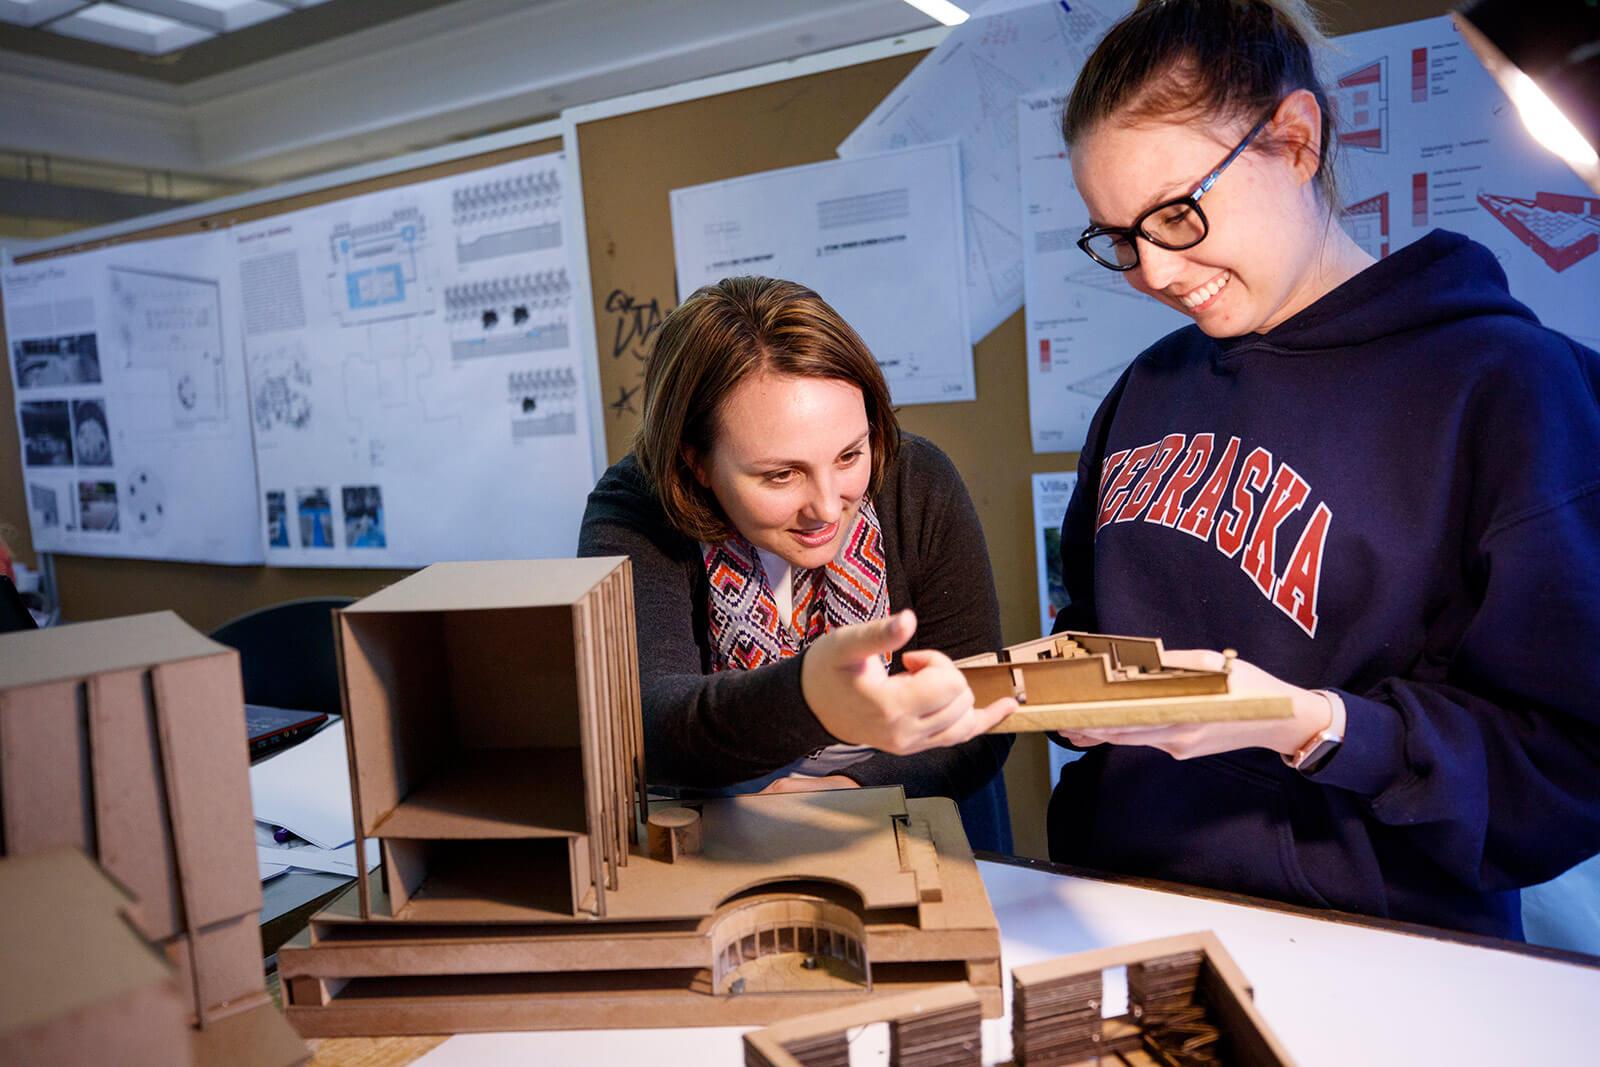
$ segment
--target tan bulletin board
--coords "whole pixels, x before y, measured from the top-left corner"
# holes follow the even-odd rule
[[[335,595],[363,596],[395,581],[409,570],[228,566],[54,554],[55,568],[64,619],[82,621],[170,608],[203,632],[253,608],[299,598]],[[21,262],[137,240],[180,235],[261,219],[387,188],[451,176],[562,149],[559,136],[518,145],[255,204],[246,208],[122,234],[111,240],[69,246],[31,257],[19,257]],[[0,372],[0,458],[0,523],[9,527],[4,536],[20,559],[31,562],[36,558],[28,531],[25,493],[11,376]],[[0,335],[0,353],[9,350]]]

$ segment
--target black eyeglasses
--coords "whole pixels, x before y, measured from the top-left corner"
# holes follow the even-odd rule
[[[1233,149],[1217,168],[1208,174],[1189,195],[1158,204],[1141,214],[1130,227],[1090,226],[1084,230],[1077,243],[1094,261],[1111,270],[1122,272],[1134,269],[1140,262],[1137,238],[1141,237],[1160,248],[1177,252],[1191,248],[1204,240],[1209,231],[1209,223],[1198,203],[1229,165],[1238,158],[1249,144],[1272,119],[1275,107]]]

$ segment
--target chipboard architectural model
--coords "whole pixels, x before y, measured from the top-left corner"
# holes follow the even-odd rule
[[[906,799],[898,787],[652,804],[646,796],[630,563],[613,559],[437,564],[338,613],[358,854],[369,836],[382,842],[382,879],[363,877],[278,955],[287,1015],[308,1036],[422,1034],[487,1030],[754,1024],[956,980],[972,984],[988,1017],[1001,1011],[998,928],[952,801]]]
[[[1242,691],[1233,684],[1230,653],[1225,653],[1224,669],[1216,671],[1163,666],[1160,639],[1066,632],[957,661],[980,706],[1008,696],[1016,697],[1022,709],[999,723],[992,732],[1021,732],[1067,730],[1100,726],[1162,725],[1171,723],[1279,718],[1291,715],[1291,701],[1281,694]]]
[[[1293,1062],[1254,1006],[1252,989],[1213,933],[1202,932],[1066,956],[1013,969],[1012,1028],[1013,1062],[1018,1067],[1087,1067],[1113,1062],[1134,1067],[1291,1067]],[[978,996],[961,982],[858,1005],[797,1017],[743,1035],[745,1067],[849,1067],[852,1039],[864,1025],[888,1023],[890,1067],[980,1065],[984,1062]],[[1121,970],[1126,982],[1126,1010],[1108,1016],[1105,1006],[1122,998],[1107,991],[1106,971]]]
[[[86,853],[137,901],[128,920],[175,970],[197,1063],[274,1066],[303,1062],[307,1053],[273,1005],[264,985],[259,920],[262,897],[253,837],[245,719],[238,653],[196,632],[170,611],[0,636],[0,828],[6,862],[71,847]],[[24,975],[39,970],[8,959]]]
[[[1086,1066],[1110,1061],[1136,1066],[1181,1064],[1250,1067],[1292,1067],[1293,1061],[1255,1008],[1251,986],[1213,933],[1203,932],[1071,955],[1013,969],[1012,1033],[1014,1062],[1020,1067]],[[1105,971],[1125,967],[1128,1011],[1105,1018]]]

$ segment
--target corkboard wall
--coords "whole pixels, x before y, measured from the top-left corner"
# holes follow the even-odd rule
[[[385,569],[309,569],[256,566],[239,567],[61,555],[54,556],[64,619],[82,621],[170,608],[203,632],[253,608],[298,598],[333,595],[363,596],[395,581],[410,571]],[[524,158],[562,150],[559,138],[545,140],[257,205],[224,215],[214,215],[118,237],[114,240],[61,249],[40,258],[130,241],[184,234],[260,219],[386,188],[450,176]],[[10,527],[0,531],[19,558],[31,563],[36,559],[29,535],[12,384],[9,373],[0,373],[0,462],[0,526]],[[0,352],[9,351],[0,336]]]

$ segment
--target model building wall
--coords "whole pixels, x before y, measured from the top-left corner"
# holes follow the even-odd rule
[[[0,637],[0,819],[6,856],[25,856],[66,845],[85,851],[137,899],[136,921],[140,934],[160,945],[174,964],[194,1018],[202,1022],[265,1003],[258,925],[261,893],[254,848],[242,692],[236,652],[202,637],[171,612],[164,612]]]
[[[638,704],[630,580],[626,559],[437,564],[339,613],[339,635],[358,832],[381,841],[386,889],[377,916],[431,922],[483,917],[482,904],[499,920],[544,920],[603,913],[605,891],[617,887],[617,869],[625,864],[643,770]],[[371,890],[364,887],[365,914],[373,914]]]

